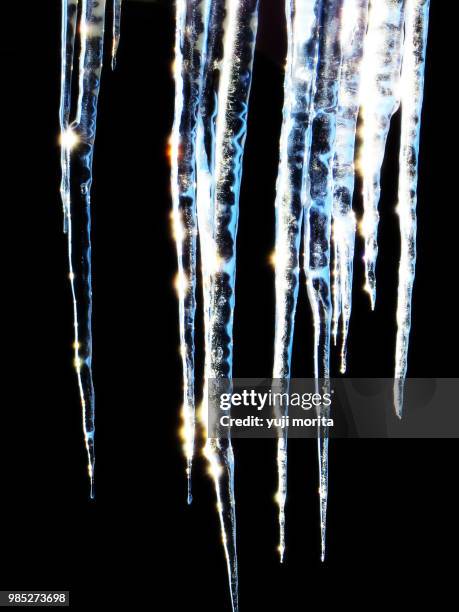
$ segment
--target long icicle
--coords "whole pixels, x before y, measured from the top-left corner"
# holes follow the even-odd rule
[[[211,278],[209,341],[210,356],[208,378],[232,378],[232,335],[235,292],[236,238],[243,153],[247,127],[247,117],[258,16],[258,0],[232,0],[226,4],[223,45],[223,61],[220,75],[215,138],[214,202],[213,234],[215,258]],[[238,611],[238,577],[236,547],[236,527],[234,481],[234,458],[230,438],[209,438],[206,444],[206,454],[210,464],[215,485],[224,546],[228,570],[233,611]]]
[[[403,28],[405,0],[372,0],[370,7],[368,33],[365,42],[362,75],[362,119],[363,123],[360,167],[363,177],[363,192],[364,214],[361,228],[365,241],[365,251],[366,291],[370,294],[371,306],[374,310],[376,299],[376,264],[378,251],[377,236],[379,217],[378,208],[381,190],[380,176],[391,119],[400,105],[400,76],[403,40]]]
[[[78,0],[62,0],[61,51],[61,84],[60,107],[59,113],[60,123],[61,165],[61,179],[60,192],[63,205],[64,225],[64,233],[68,232],[68,220],[70,205],[70,154],[76,140],[74,133],[70,129],[70,119],[72,96],[72,81],[78,6]]]
[[[203,402],[201,418],[204,429],[207,425],[208,378],[210,369],[210,312],[211,274],[215,266],[216,256],[213,237],[214,215],[213,193],[214,195],[213,181],[215,161],[215,140],[216,120],[218,104],[218,89],[223,52],[222,44],[224,31],[225,4],[226,0],[207,0],[206,15],[205,21],[207,25],[203,79],[203,83],[198,116],[196,148],[197,194],[197,212],[203,299],[205,351],[204,381],[203,388]]]
[[[405,37],[401,83],[401,105],[402,111],[398,206],[401,240],[401,254],[399,266],[399,278],[397,316],[397,329],[394,394],[395,407],[398,417],[402,416],[404,383],[407,370],[407,361],[411,320],[411,308],[416,260],[416,219],[418,164],[426,53],[430,0],[407,0],[406,8]]]
[[[333,238],[334,248],[333,301],[333,337],[336,345],[340,318],[342,331],[341,346],[341,364],[340,369],[343,374],[346,370],[347,340],[352,304],[353,264],[356,226],[355,215],[352,208],[355,175],[354,160],[357,120],[359,111],[361,62],[363,57],[363,45],[368,23],[368,8],[369,0],[344,0],[342,19],[341,41],[343,54],[338,99],[339,100],[336,125],[336,143],[333,167],[334,192],[333,197]]]
[[[204,430],[206,442],[204,452],[215,487],[222,539],[228,570],[229,584],[233,610],[238,610],[238,582],[236,548],[235,504],[234,495],[234,459],[230,445],[226,453],[220,449],[221,441],[208,438],[209,379],[211,375],[211,350],[212,344],[210,339],[212,303],[211,299],[213,275],[217,267],[217,255],[214,237],[214,213],[215,209],[214,194],[215,190],[214,179],[216,147],[216,122],[218,109],[219,87],[224,50],[223,45],[226,8],[226,0],[209,0],[207,21],[208,27],[203,78],[203,86],[198,117],[196,152],[197,178],[197,207],[202,281],[205,352],[204,378],[201,419]]]
[[[216,255],[213,251],[213,187],[212,182],[215,158],[215,125],[218,101],[218,86],[223,49],[221,42],[223,38],[224,6],[225,0],[209,0],[207,21],[208,25],[208,31],[203,76],[203,87],[198,118],[196,153],[197,175],[197,205],[199,236],[200,243],[204,309],[206,372],[208,371],[209,345],[210,301],[210,278],[212,267],[212,258]],[[204,383],[204,399],[206,396],[206,377]]]
[[[336,115],[338,100],[338,87],[341,65],[341,51],[340,28],[343,0],[330,0],[322,5],[322,34],[319,44],[319,57],[314,98],[314,117],[312,125],[312,139],[309,166],[309,175],[305,177],[305,206],[308,219],[304,226],[305,237],[304,242],[305,246],[304,263],[306,274],[308,296],[311,304],[314,324],[314,375],[317,387],[321,378],[326,386],[329,375],[330,341],[332,310],[330,280],[330,250],[331,220],[333,196],[332,165],[335,149]],[[318,431],[319,486],[320,506],[321,556],[323,562],[325,555],[326,516],[328,492],[328,430],[319,426]]]
[[[276,217],[275,264],[276,305],[273,379],[283,379],[284,391],[290,377],[291,357],[299,278],[299,254],[303,216],[302,190],[305,150],[309,141],[311,97],[317,61],[317,47],[319,19],[321,0],[286,0],[285,7],[288,41],[287,60],[284,84],[284,96],[283,119],[280,141],[280,157],[276,190],[275,211]],[[278,487],[276,498],[279,508],[279,551],[282,563],[285,550],[285,507],[287,496],[287,433],[284,427],[283,434],[279,439],[277,451]]]
[[[84,435],[88,458],[88,470],[91,484],[90,495],[94,498],[94,479],[95,457],[94,445],[95,423],[95,409],[92,370],[92,291],[91,268],[91,210],[90,193],[92,181],[92,171],[93,153],[96,130],[97,105],[102,67],[106,0],[82,0],[81,22],[80,26],[81,50],[79,66],[79,92],[75,119],[67,131],[64,146],[68,149],[69,163],[69,194],[67,223],[68,233],[69,278],[71,283],[74,317],[74,362],[78,380],[82,410]],[[66,170],[64,166],[63,176]]]
[[[113,15],[112,38],[112,61],[111,59],[112,71],[116,68],[117,55],[120,39],[121,16],[122,4],[122,0],[113,0]]]
[[[196,286],[196,252],[197,230],[196,203],[196,139],[197,117],[202,86],[203,62],[203,45],[205,41],[206,23],[206,0],[176,0],[176,33],[175,74],[176,89],[175,102],[175,117],[171,140],[171,178],[173,209],[173,225],[178,257],[178,271],[176,287],[179,301],[180,340],[183,371],[184,394],[183,415],[183,444],[187,464],[188,504],[192,502],[191,481],[191,474],[194,451],[195,425],[195,379],[194,331],[196,302],[195,294]]]

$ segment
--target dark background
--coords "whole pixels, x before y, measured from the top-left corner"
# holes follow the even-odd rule
[[[93,186],[94,352],[97,422],[97,501],[89,503],[79,401],[72,361],[72,312],[59,192],[58,108],[59,88],[60,2],[34,3],[2,24],[8,37],[3,76],[3,212],[2,235],[3,302],[8,311],[2,318],[3,344],[0,487],[0,589],[70,589],[72,605],[87,609],[92,601],[126,602],[133,610],[155,603],[162,610],[182,610],[185,606],[213,612],[230,610],[226,573],[213,491],[200,453],[194,467],[194,505],[187,507],[184,467],[177,435],[181,389],[177,308],[173,285],[176,263],[170,228],[169,172],[165,151],[173,114],[171,67],[173,44],[173,11],[169,2],[143,3],[125,1],[118,69],[112,74],[106,60],[101,91]],[[241,609],[297,610],[337,594],[349,606],[437,591],[439,598],[451,589],[449,553],[457,546],[457,445],[455,441],[339,440],[331,444],[327,560],[320,564],[316,446],[311,440],[293,440],[290,445],[287,558],[283,568],[277,563],[277,538],[275,440],[236,441],[235,450]],[[410,377],[457,376],[454,288],[457,275],[455,220],[454,157],[446,149],[454,117],[448,23],[455,20],[432,1],[419,183],[419,248],[409,365]],[[251,101],[240,210],[234,354],[234,376],[267,377],[271,374],[274,306],[273,273],[268,261],[274,242],[274,195],[282,101],[284,33],[282,0],[261,0],[260,27]],[[392,376],[395,341],[395,309],[399,243],[396,205],[399,116],[395,118],[383,171],[377,308],[372,314],[363,287],[362,241],[357,241],[354,304],[349,341],[349,376]],[[311,319],[305,292],[302,288],[296,326],[294,376],[312,375]]]

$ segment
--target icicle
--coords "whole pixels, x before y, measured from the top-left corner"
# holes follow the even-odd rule
[[[204,21],[207,12],[205,0],[178,0],[176,6],[176,45],[175,70],[176,91],[175,102],[175,118],[171,141],[173,220],[178,259],[177,289],[179,301],[180,336],[184,386],[183,426],[184,448],[187,464],[188,492],[188,504],[192,501],[191,488],[191,474],[194,449],[195,423],[194,356],[194,328],[196,304],[195,296],[196,280],[196,243],[197,229],[196,206],[196,137],[197,115],[202,87],[203,63],[203,45],[207,28]]]
[[[398,108],[400,101],[399,95],[400,74],[403,39],[404,0],[373,0],[370,6],[368,34],[365,41],[362,80],[362,116],[363,124],[360,166],[363,177],[363,189],[364,211],[362,230],[365,241],[365,249],[366,289],[370,296],[372,309],[374,309],[376,298],[376,263],[378,250],[377,235],[379,216],[378,208],[380,196],[380,176],[391,118]]]
[[[329,377],[330,332],[332,311],[330,284],[330,245],[331,219],[333,195],[332,164],[334,155],[338,93],[341,63],[340,23],[343,0],[330,0],[322,5],[322,33],[319,43],[319,58],[314,99],[314,117],[312,125],[312,140],[309,165],[309,176],[305,177],[304,192],[307,220],[304,227],[305,239],[304,263],[306,274],[308,294],[313,314],[314,326],[314,376],[319,386],[319,379],[325,379],[325,386]],[[319,426],[318,438],[320,510],[322,561],[325,555],[325,540],[328,487],[328,431]]]
[[[116,69],[117,54],[120,38],[121,13],[122,5],[122,0],[113,0],[113,25],[112,48],[112,70]]]
[[[68,183],[68,192],[64,189],[64,207],[67,206],[69,273],[73,300],[74,318],[74,363],[77,374],[82,407],[84,435],[88,458],[88,468],[91,485],[91,497],[94,497],[94,468],[95,464],[94,443],[94,423],[95,411],[92,372],[92,324],[91,241],[91,219],[90,192],[92,180],[92,170],[93,152],[96,129],[97,104],[102,66],[105,16],[105,0],[82,0],[81,22],[80,26],[81,48],[79,67],[79,93],[75,119],[66,131],[62,146],[64,150],[63,176]],[[67,56],[64,71],[67,75],[62,90],[64,126],[68,118],[70,99],[70,86],[71,70],[69,66],[72,53]],[[73,43],[69,34],[66,37],[69,49]]]
[[[203,396],[203,424],[206,425],[207,378],[209,374],[210,362],[210,310],[211,274],[215,266],[216,256],[213,236],[214,216],[213,193],[214,195],[213,182],[215,159],[215,127],[218,104],[218,88],[221,64],[223,56],[223,29],[225,13],[225,0],[208,0],[207,5],[206,18],[207,28],[203,77],[203,84],[198,117],[196,151],[197,181],[197,209],[203,294],[203,301],[205,340],[205,370]]]
[[[213,183],[213,243],[210,266],[210,291],[209,350],[207,378],[230,378],[232,373],[232,335],[234,304],[237,224],[243,153],[247,127],[247,116],[257,24],[258,0],[234,0],[226,4],[223,44],[223,59],[220,73],[215,131],[215,161]],[[227,562],[233,610],[238,611],[238,581],[236,547],[236,528],[234,482],[234,458],[230,439],[209,439],[206,445],[206,455],[209,461],[215,484],[225,552]]]
[[[302,189],[305,150],[309,150],[310,131],[309,122],[312,89],[317,62],[318,20],[321,0],[285,0],[288,42],[287,61],[284,85],[284,98],[283,119],[280,141],[280,159],[277,179],[275,208],[276,216],[275,267],[276,289],[276,312],[273,379],[286,379],[290,378],[291,355],[298,290],[299,264],[299,254],[303,216]],[[284,435],[278,439],[277,459],[279,483],[276,499],[279,506],[279,525],[280,531],[279,554],[282,563],[285,550],[285,506],[287,494],[287,434],[284,429]]]
[[[216,145],[215,138],[219,91],[220,74],[223,57],[223,46],[226,0],[209,0],[207,21],[208,27],[203,78],[203,87],[198,118],[196,150],[197,178],[197,205],[203,297],[205,349],[205,362],[202,419],[207,441],[204,450],[204,454],[209,464],[209,473],[214,481],[224,551],[228,569],[229,583],[233,609],[238,610],[238,590],[234,482],[234,457],[230,442],[208,438],[207,426],[208,420],[208,381],[211,376],[211,351],[212,343],[210,338],[211,320],[211,293],[213,274],[217,267],[217,256],[214,235],[214,176]]]
[[[407,361],[411,320],[411,306],[416,260],[416,218],[418,163],[424,81],[424,77],[429,15],[430,0],[407,0],[406,7],[405,38],[401,84],[401,104],[402,112],[399,189],[398,196],[398,211],[400,222],[401,244],[401,254],[399,268],[399,280],[397,314],[397,332],[395,370],[395,384],[394,393],[395,407],[398,417],[402,416],[404,382],[407,370]]]
[[[333,167],[334,190],[333,209],[333,239],[335,256],[334,261],[333,288],[333,333],[335,345],[337,341],[339,320],[342,316],[341,373],[346,371],[347,339],[352,302],[353,264],[356,222],[352,206],[354,187],[354,157],[357,119],[359,111],[361,60],[363,56],[363,42],[367,27],[368,9],[369,0],[345,0],[343,5],[341,39],[343,56],[338,98],[339,102],[336,125],[336,143]]]
[[[68,219],[70,204],[70,151],[75,144],[76,138],[74,134],[70,129],[71,95],[72,75],[73,71],[76,28],[78,5],[78,0],[62,0],[61,53],[61,86],[60,109],[60,119],[61,169],[61,181],[60,192],[63,205],[64,223],[64,232],[67,233],[68,229]]]
[[[208,396],[208,379],[212,377],[211,364],[211,352],[213,344],[210,339],[211,319],[211,296],[213,275],[217,267],[217,255],[214,237],[214,197],[215,187],[213,183],[216,149],[215,135],[219,93],[220,72],[222,66],[226,0],[212,0],[208,3],[206,22],[208,26],[203,79],[203,87],[198,119],[196,152],[197,174],[197,205],[202,277],[205,338],[205,373],[204,380],[202,420],[207,434]],[[234,457],[230,441],[209,438],[203,450],[209,464],[209,471],[215,486],[223,546],[228,569],[229,584],[233,610],[238,610],[238,574],[237,569],[234,479]]]

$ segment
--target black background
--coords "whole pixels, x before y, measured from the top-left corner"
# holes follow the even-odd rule
[[[170,228],[169,174],[166,149],[173,113],[172,53],[173,49],[173,10],[168,2],[145,3],[125,2],[118,67],[112,74],[106,60],[100,100],[93,187],[94,339],[97,424],[97,501],[89,503],[79,401],[72,361],[72,312],[59,192],[58,108],[59,84],[60,2],[35,3],[2,25],[10,33],[4,58],[3,121],[4,154],[2,237],[3,301],[8,313],[2,317],[3,346],[0,487],[0,587],[4,589],[70,589],[72,605],[87,609],[92,601],[126,602],[132,610],[156,603],[159,609],[181,610],[188,606],[207,611],[228,611],[230,607],[214,494],[200,453],[195,464],[193,505],[187,507],[184,468],[178,435],[181,383],[176,300],[173,285],[176,263]],[[312,440],[293,440],[290,445],[287,556],[283,568],[277,562],[275,442],[271,440],[236,441],[235,450],[241,609],[297,610],[334,594],[349,605],[435,592],[441,597],[451,588],[449,554],[457,546],[457,445],[455,441],[338,440],[331,445],[327,560],[320,564],[316,447]],[[454,123],[451,82],[454,58],[450,57],[448,23],[455,20],[432,1],[420,168],[419,201],[419,247],[409,365],[410,377],[457,376],[454,288],[457,279],[454,171],[454,156],[445,148]],[[282,101],[282,67],[285,48],[282,0],[261,0],[260,26],[253,82],[240,209],[234,353],[234,376],[267,377],[271,374],[274,306],[273,273],[268,261],[274,238],[274,195]],[[362,241],[357,241],[354,304],[349,343],[349,376],[392,376],[395,341],[395,312],[399,237],[395,208],[398,148],[397,115],[383,168],[377,308],[372,314],[363,287]],[[310,376],[312,372],[311,316],[302,288],[295,335],[294,376]]]

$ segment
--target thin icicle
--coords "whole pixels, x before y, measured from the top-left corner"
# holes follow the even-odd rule
[[[416,220],[418,164],[425,67],[425,59],[427,42],[430,0],[407,0],[406,9],[405,38],[401,84],[401,104],[402,111],[398,206],[401,240],[401,254],[399,268],[399,280],[397,314],[397,338],[396,345],[394,398],[397,415],[402,416],[404,383],[407,370],[407,361],[411,320],[411,306],[416,260]]]
[[[217,256],[214,235],[214,186],[213,182],[215,162],[215,137],[218,102],[218,90],[223,54],[223,46],[226,0],[211,0],[208,7],[208,28],[203,80],[203,87],[198,118],[196,152],[197,176],[197,206],[203,297],[205,356],[202,419],[207,440],[204,450],[204,454],[209,464],[209,471],[214,483],[221,529],[221,533],[228,573],[233,610],[238,610],[238,588],[234,484],[234,458],[232,448],[229,442],[208,438],[207,426],[208,420],[208,381],[211,376],[211,346],[210,333],[212,276],[217,266]]]
[[[70,152],[76,141],[76,137],[70,129],[70,119],[72,94],[72,80],[78,6],[78,0],[62,0],[61,51],[61,79],[60,114],[61,178],[60,192],[63,205],[64,223],[64,233],[68,232],[68,219],[70,204]]]
[[[91,270],[91,210],[90,193],[92,181],[92,167],[96,125],[97,105],[102,67],[105,14],[105,0],[82,0],[81,22],[80,26],[81,48],[79,67],[79,93],[75,119],[67,131],[64,146],[67,150],[69,166],[64,166],[63,173],[69,172],[68,228],[69,275],[73,299],[74,319],[74,362],[77,374],[82,408],[84,436],[88,457],[88,468],[91,485],[91,497],[94,497],[94,478],[95,456],[94,452],[95,414],[94,393],[92,373],[92,293]]]
[[[197,206],[202,280],[205,341],[205,363],[202,420],[207,438],[208,406],[208,381],[211,376],[211,350],[210,331],[212,275],[216,268],[217,257],[214,238],[214,188],[213,181],[215,161],[215,136],[218,101],[218,89],[223,52],[223,45],[225,13],[225,0],[214,0],[209,2],[207,19],[208,27],[203,79],[203,86],[198,119],[196,153],[197,175]],[[204,450],[215,487],[222,539],[227,566],[233,610],[238,610],[238,587],[234,483],[234,458],[231,445],[228,440],[207,439]]]
[[[212,260],[210,286],[209,356],[207,378],[230,378],[232,374],[232,340],[235,286],[236,240],[243,153],[247,127],[247,115],[257,26],[258,0],[234,0],[226,4],[223,44],[223,57],[219,81],[215,139],[215,159],[213,197],[213,236],[215,256]],[[214,439],[207,440],[206,453],[214,477],[225,552],[227,562],[233,610],[238,611],[238,580],[236,546],[236,528],[234,482],[234,458],[230,439]]]
[[[314,98],[314,117],[312,125],[312,139],[309,164],[309,175],[305,177],[305,205],[308,218],[305,224],[305,244],[304,263],[306,274],[308,295],[313,313],[314,329],[314,376],[319,386],[319,379],[329,379],[330,336],[332,312],[330,281],[330,242],[333,193],[332,166],[335,148],[336,118],[341,61],[340,25],[343,0],[328,0],[322,6],[321,37],[319,43],[319,57]],[[328,489],[328,431],[319,426],[318,437],[320,516],[322,559],[324,561],[325,551],[326,516]]]
[[[112,70],[115,70],[116,67],[117,55],[120,39],[121,14],[122,4],[122,0],[113,0],[113,25],[112,48],[112,61],[111,59]]]
[[[352,304],[353,265],[356,223],[352,206],[355,174],[354,169],[354,158],[357,120],[359,110],[361,65],[363,54],[363,44],[368,22],[368,8],[369,0],[344,0],[342,19],[341,39],[343,56],[338,98],[339,102],[336,125],[336,143],[333,167],[334,190],[333,207],[333,239],[335,256],[334,261],[333,288],[333,336],[336,345],[340,316],[342,320],[341,359],[341,373],[346,371],[347,338]]]
[[[371,305],[374,310],[376,299],[376,263],[378,251],[377,236],[379,217],[378,208],[381,190],[380,176],[391,119],[400,105],[400,75],[403,41],[403,28],[405,0],[373,0],[370,6],[368,33],[365,40],[362,79],[362,118],[363,124],[360,166],[363,177],[363,193],[364,211],[362,230],[365,241],[365,249],[366,291],[370,294]]]
[[[211,274],[215,266],[216,255],[213,237],[214,214],[213,195],[214,191],[213,182],[215,159],[215,135],[218,100],[218,88],[221,64],[223,56],[223,29],[225,13],[225,0],[208,0],[207,5],[206,19],[207,29],[203,78],[203,86],[201,95],[197,129],[196,154],[197,182],[197,210],[203,297],[205,349],[205,368],[203,395],[203,425],[207,424],[207,379],[209,375],[210,361],[210,312]]]
[[[175,117],[171,140],[171,154],[172,170],[171,174],[174,234],[176,242],[178,261],[177,289],[179,301],[180,339],[183,370],[184,394],[183,416],[184,450],[187,463],[188,503],[192,501],[191,488],[191,474],[194,449],[195,424],[194,353],[194,330],[196,303],[195,297],[196,279],[196,250],[197,228],[196,205],[196,138],[197,116],[202,85],[203,63],[203,46],[207,29],[205,22],[207,12],[205,0],[177,0],[176,9],[176,41],[175,70],[176,91],[175,100]]]
[[[298,294],[299,254],[303,216],[302,191],[305,150],[309,150],[311,97],[317,60],[318,25],[321,1],[299,0],[286,0],[285,7],[288,40],[287,61],[284,85],[284,98],[283,119],[280,141],[280,157],[276,190],[275,210],[276,216],[275,264],[276,306],[273,379],[285,379],[284,387],[288,386],[287,381],[290,377],[291,357],[295,314]],[[279,550],[281,563],[285,553],[285,506],[287,495],[287,433],[285,429],[278,441],[277,460],[279,484],[276,500],[279,506],[279,527],[280,531]]]

